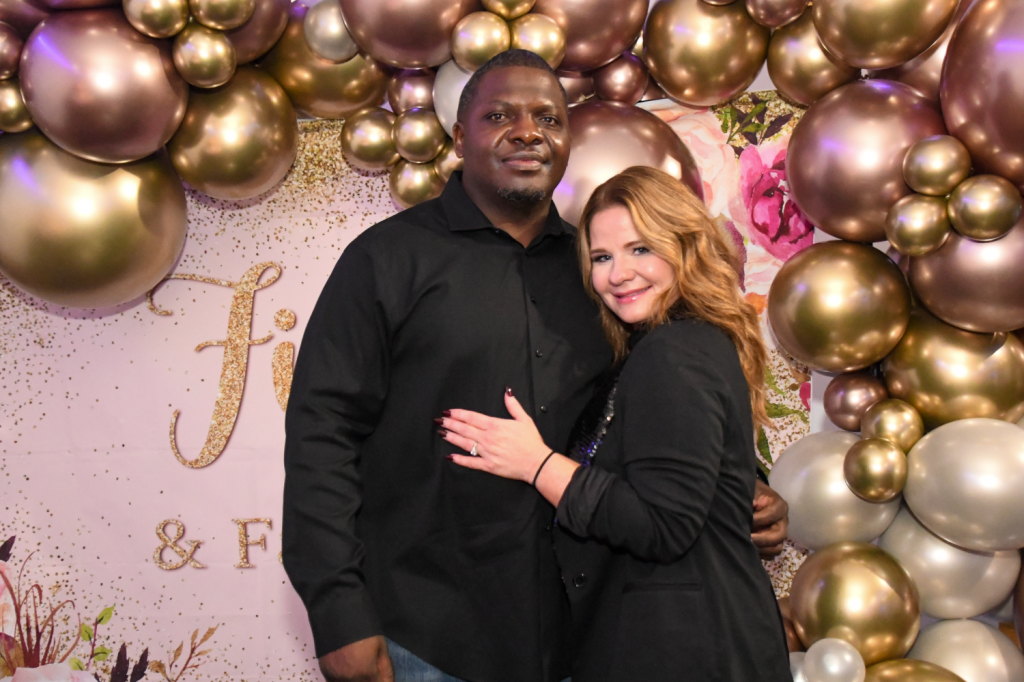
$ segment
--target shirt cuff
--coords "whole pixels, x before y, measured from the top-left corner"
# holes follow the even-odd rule
[[[316,602],[307,605],[309,619],[313,636],[316,656],[320,657],[354,642],[383,634],[375,609],[365,588],[339,590],[316,600]]]
[[[580,537],[587,536],[590,523],[602,498],[615,479],[615,475],[607,471],[591,466],[582,466],[577,468],[563,494],[557,509],[557,519],[559,526]]]

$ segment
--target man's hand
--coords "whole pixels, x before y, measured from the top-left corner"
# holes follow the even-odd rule
[[[376,636],[355,642],[325,655],[319,658],[320,669],[327,682],[394,682],[394,675],[384,636]]]
[[[770,559],[779,555],[783,549],[783,543],[787,537],[788,523],[788,504],[772,489],[761,481],[757,479],[755,489],[752,539],[760,554],[763,559]]]

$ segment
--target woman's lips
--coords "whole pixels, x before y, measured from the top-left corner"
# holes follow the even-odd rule
[[[634,302],[649,290],[650,286],[640,289],[632,290],[621,294],[615,293],[613,295],[618,302],[626,304]]]

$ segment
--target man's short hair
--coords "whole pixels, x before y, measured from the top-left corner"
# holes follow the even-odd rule
[[[531,51],[520,49],[512,49],[501,53],[490,59],[472,74],[461,94],[457,111],[457,121],[463,121],[463,115],[477,95],[479,88],[479,84],[485,75],[491,71],[504,68],[519,67],[533,68],[548,72],[557,79],[557,75],[551,67],[542,57]],[[568,105],[568,97],[564,88],[559,81],[559,87]]]

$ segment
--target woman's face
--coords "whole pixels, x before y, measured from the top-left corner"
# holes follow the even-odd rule
[[[629,210],[620,204],[595,213],[590,223],[590,251],[593,286],[607,307],[626,324],[633,325],[652,317],[656,299],[673,285],[674,274],[670,264],[645,246],[638,235]]]

